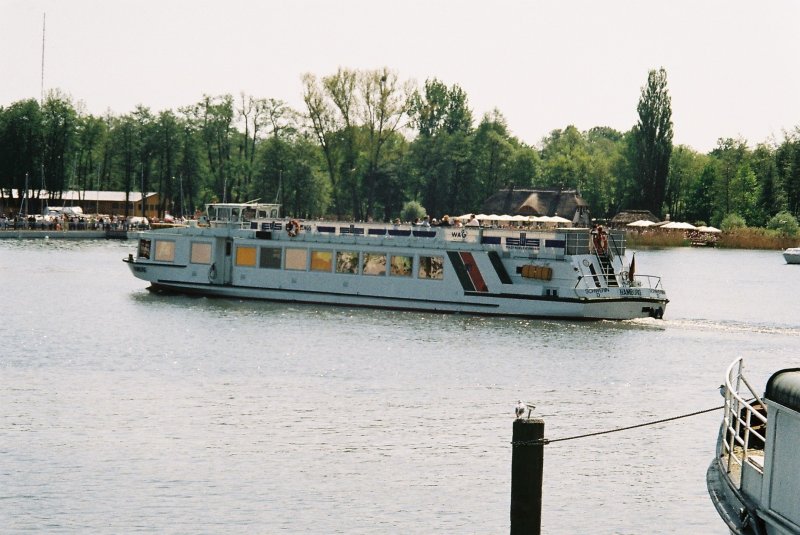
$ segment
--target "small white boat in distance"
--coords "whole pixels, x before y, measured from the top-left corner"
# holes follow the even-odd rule
[[[166,228],[139,233],[137,252],[125,259],[135,277],[151,282],[151,289],[211,296],[439,312],[532,317],[621,320],[663,316],[668,300],[659,277],[640,273],[633,260],[626,261],[624,231],[594,232],[587,228],[486,228],[471,226],[414,226],[407,224],[312,221],[279,218],[279,205],[218,203],[207,205],[205,215],[185,228]]]
[[[720,390],[725,398],[724,415],[717,442],[716,454],[707,471],[707,487],[713,503],[732,534],[741,535],[800,535],[800,450],[797,445],[800,438],[800,368],[785,369],[774,373],[767,382],[763,397],[758,395],[744,376],[742,359],[738,358],[730,365]]]
[[[785,259],[787,264],[800,264],[800,247],[793,248],[788,248],[782,252]]]

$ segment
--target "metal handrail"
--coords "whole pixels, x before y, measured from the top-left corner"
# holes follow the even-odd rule
[[[639,284],[634,287],[652,290],[658,290],[662,285],[661,276],[641,274],[635,274],[634,279]],[[601,274],[595,275],[579,276],[574,288],[575,290],[582,289],[593,289],[594,280],[600,280]],[[627,272],[621,272],[617,274],[627,282]],[[634,285],[626,284],[624,288],[632,287]]]
[[[734,463],[740,467],[746,462],[752,451],[758,451],[763,453],[763,448],[757,448],[749,446],[753,436],[763,444],[766,440],[766,436],[757,430],[756,426],[765,426],[767,422],[767,417],[760,413],[758,409],[765,409],[766,405],[743,375],[743,360],[740,356],[728,368],[724,385],[725,402],[719,456],[727,456],[727,472],[731,473]],[[750,463],[754,468],[763,474],[763,466]],[[741,394],[745,392],[747,399]]]

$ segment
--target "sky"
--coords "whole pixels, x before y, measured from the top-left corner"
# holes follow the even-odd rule
[[[505,118],[511,134],[527,144],[538,145],[551,131],[573,125],[583,131],[599,125],[627,132],[637,121],[636,107],[649,70],[664,67],[672,103],[675,142],[704,153],[714,149],[719,138],[741,138],[751,144],[778,142],[800,126],[800,5],[797,0],[746,1],[742,0],[517,0],[393,0],[0,0],[0,106],[42,95],[42,18],[45,22],[43,85],[46,92],[56,87],[93,114],[127,114],[140,104],[156,112],[196,103],[205,95],[249,95],[282,100],[297,110],[303,111],[301,76],[309,72],[321,78],[343,68],[370,70],[386,67],[420,87],[430,78],[463,88],[476,121],[496,108]]]

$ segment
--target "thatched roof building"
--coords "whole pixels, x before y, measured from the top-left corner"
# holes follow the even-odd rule
[[[571,220],[575,225],[589,225],[589,214],[588,203],[582,199],[576,190],[558,190],[506,189],[499,191],[484,201],[481,211],[487,214],[499,214],[535,216],[553,216],[557,215]]]
[[[657,223],[661,221],[658,217],[648,210],[624,210],[615,215],[611,220],[610,223],[612,227],[623,227],[630,223],[640,220],[645,220]]]

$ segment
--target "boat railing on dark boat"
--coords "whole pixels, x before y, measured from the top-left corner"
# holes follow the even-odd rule
[[[427,226],[404,224],[319,221],[279,218],[279,205],[220,203],[208,205],[205,216],[187,227],[141,233],[138,254],[127,259],[135,276],[153,282],[153,288],[224,296],[483,314],[605,319],[660,318],[668,301],[659,277],[636,274],[633,260],[628,265],[624,230],[599,234],[586,228],[503,228],[468,226]]]
[[[728,367],[724,384],[719,387],[725,398],[723,418],[718,438],[716,455],[708,469],[707,478],[708,489],[714,505],[732,533],[741,535],[800,534],[800,450],[797,445],[800,440],[800,369],[789,369],[776,372],[769,380],[763,397],[758,395],[743,374],[743,361],[739,357]]]

